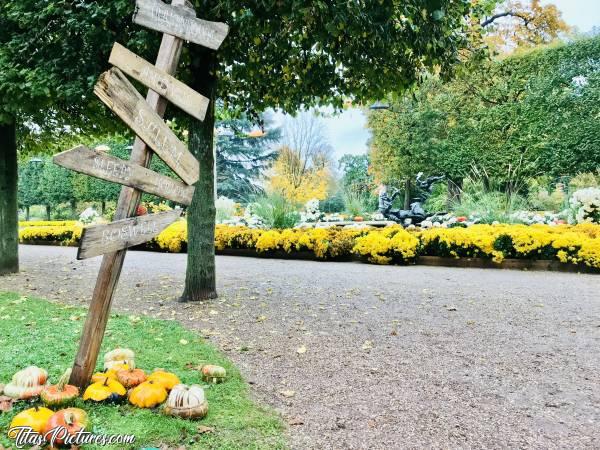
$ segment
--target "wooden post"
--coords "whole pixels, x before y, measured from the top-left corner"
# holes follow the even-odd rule
[[[122,250],[104,255],[82,334],[78,351],[70,379],[70,384],[83,388],[87,385],[95,368],[101,344],[105,331],[114,294],[123,266],[126,250]],[[162,40],[156,63],[156,67],[171,75],[175,74],[184,41],[171,35],[164,34]],[[114,220],[121,220],[133,216],[140,202],[141,191],[128,187],[123,187],[118,203]],[[153,154],[140,138],[136,137],[131,154],[130,162],[148,168]],[[162,118],[166,110],[167,100],[161,97],[154,90],[149,90],[147,95],[146,100],[152,110]],[[172,5],[192,9],[186,0],[173,0]]]

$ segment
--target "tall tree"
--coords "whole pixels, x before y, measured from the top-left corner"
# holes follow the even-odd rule
[[[148,39],[148,32],[132,25],[129,19],[133,6],[129,0],[119,0],[108,2],[82,1],[77,2],[22,0],[2,2],[0,18],[0,237],[2,248],[0,255],[0,266],[8,270],[17,270],[17,226],[16,222],[17,174],[17,145],[23,150],[34,152],[54,150],[54,138],[85,132],[95,133],[100,129],[111,129],[119,125],[92,96],[92,87],[99,73],[107,67],[107,58],[114,41],[128,42],[131,47],[143,55],[157,48],[158,43]]]
[[[42,186],[42,182],[45,160],[41,158],[31,158],[19,164],[18,197],[19,205],[26,209],[26,220],[29,220],[30,214],[30,207],[36,205],[44,204],[44,198]]]
[[[222,195],[237,201],[246,202],[252,197],[263,192],[263,187],[260,183],[260,179],[266,169],[268,169],[277,155],[274,147],[280,138],[280,130],[267,128],[253,131],[254,123],[248,119],[243,117],[241,118],[230,118],[219,120],[217,124],[216,153],[217,190],[220,197]]]

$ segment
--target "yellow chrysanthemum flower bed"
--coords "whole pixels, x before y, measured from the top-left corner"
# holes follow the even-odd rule
[[[545,260],[555,260],[571,264],[581,264],[600,269],[600,225],[589,224],[552,226],[544,225],[475,225],[468,228],[436,228],[425,230],[408,231],[399,226],[380,228],[348,229],[330,228],[270,230],[253,229],[242,226],[216,225],[215,246],[218,251],[229,249],[249,249],[265,255],[280,251],[292,255],[296,252],[310,252],[318,259],[326,260],[358,258],[375,264],[408,263],[418,260],[418,256],[434,256],[458,258],[485,258],[500,262],[506,258]],[[21,242],[43,241],[48,242],[58,241],[66,245],[76,244],[81,235],[82,225],[75,222],[56,223],[51,225],[26,222],[27,226],[20,230]],[[187,248],[187,224],[185,220],[178,220],[145,246],[149,249],[170,252],[185,252]]]

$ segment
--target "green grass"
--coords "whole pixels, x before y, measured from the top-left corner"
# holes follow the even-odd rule
[[[232,363],[197,336],[174,321],[131,317],[115,314],[110,318],[101,352],[99,370],[103,353],[117,347],[128,347],[136,352],[136,366],[150,371],[159,367],[174,371],[185,384],[202,384],[198,370],[191,369],[204,361],[221,365],[227,369],[228,379],[225,383],[206,387],[206,393],[209,404],[209,415],[201,421],[190,421],[168,417],[155,410],[137,409],[126,403],[118,405],[92,405],[79,399],[75,406],[85,409],[90,416],[93,432],[107,434],[134,434],[136,438],[135,448],[158,447],[162,444],[183,445],[189,448],[249,449],[286,448],[281,419],[274,412],[258,406],[249,398],[248,387]],[[85,318],[85,310],[10,293],[0,293],[0,382],[7,383],[15,372],[29,365],[36,365],[48,370],[51,382],[55,383],[62,372],[72,364]],[[0,414],[0,448],[11,444],[7,437],[8,425],[15,414],[33,405],[28,403],[19,402],[11,412]],[[196,431],[199,424],[214,427],[214,432],[201,434]],[[180,340],[189,341],[185,346]]]

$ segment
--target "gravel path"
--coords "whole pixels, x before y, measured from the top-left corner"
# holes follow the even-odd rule
[[[182,292],[186,255],[129,252],[114,308],[132,314],[176,319],[210,339],[235,362],[251,384],[256,399],[279,410],[289,425],[289,438],[293,449],[408,448],[600,448],[600,275],[425,267],[387,267],[348,263],[327,263],[227,257],[217,257],[220,299],[204,304],[180,304],[173,300]],[[0,278],[0,290],[11,290],[82,305],[89,301],[100,259],[76,261],[74,248],[21,246],[22,274]]]

